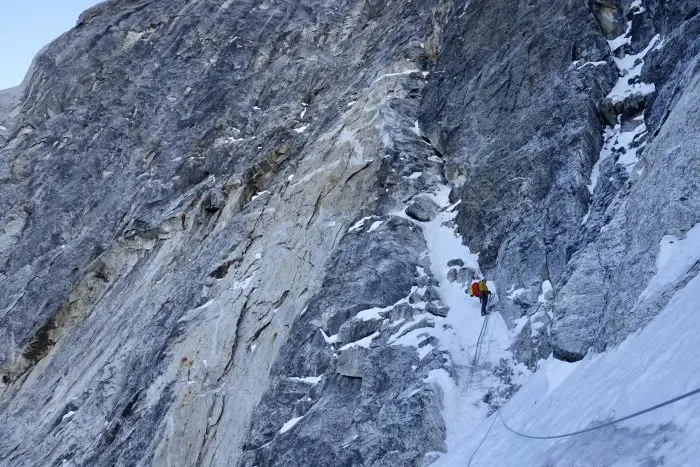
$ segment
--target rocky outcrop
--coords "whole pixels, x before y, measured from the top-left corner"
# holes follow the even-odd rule
[[[438,206],[430,199],[424,196],[418,196],[409,204],[406,210],[407,215],[421,222],[427,222],[434,219],[438,210]]]
[[[403,201],[440,177],[440,158],[414,131],[428,58],[420,43],[430,34],[429,4],[391,5],[304,3],[110,1],[83,15],[76,28],[51,45],[38,59],[34,75],[24,90],[20,111],[0,152],[2,223],[0,249],[0,370],[3,378],[0,399],[5,428],[0,428],[0,456],[16,464],[211,464],[229,465],[239,460],[255,408],[269,383],[266,376],[283,345],[288,345],[294,322],[326,283],[326,266],[357,219],[403,208]],[[373,272],[370,284],[382,290],[400,286]],[[333,333],[350,316],[342,314],[333,320]],[[439,397],[435,392],[432,416],[439,422]],[[445,440],[438,429],[431,450]],[[346,257],[355,258],[358,252],[344,249]],[[422,446],[410,455],[420,458]]]
[[[556,282],[577,247],[581,221],[587,210],[589,196],[586,185],[600,148],[599,118],[596,103],[608,93],[615,80],[615,71],[608,58],[610,53],[593,13],[582,2],[509,4],[493,9],[492,2],[478,1],[466,4],[461,20],[450,23],[445,35],[438,78],[430,81],[423,104],[422,127],[432,142],[444,153],[450,154],[464,181],[452,193],[453,199],[459,199],[459,225],[467,244],[480,253],[480,266],[498,281],[500,288],[539,286],[545,280]],[[506,315],[517,316],[516,310],[508,310]]]
[[[667,23],[668,10],[650,1],[643,12],[630,11],[629,43],[619,54],[638,54],[648,49],[639,81],[656,83],[655,93],[647,95],[631,94],[641,100],[644,120],[653,136],[644,148],[646,132],[635,138],[631,145],[601,169],[601,179],[614,181],[595,188],[593,205],[600,213],[587,227],[590,243],[574,256],[563,277],[562,285],[554,304],[554,324],[552,336],[555,355],[562,359],[575,360],[582,358],[592,345],[599,350],[620,342],[656,316],[678,283],[652,297],[640,297],[655,272],[655,262],[661,239],[666,235],[681,236],[700,220],[696,214],[699,201],[693,188],[698,180],[696,150],[698,144],[694,132],[687,132],[688,125],[698,124],[693,108],[697,107],[699,97],[692,86],[699,78],[695,71],[696,55],[692,59],[687,50],[698,50],[699,42],[689,40],[688,30],[699,27],[700,21],[693,15],[671,15],[674,19]],[[639,161],[627,171],[620,171],[619,161],[630,151],[638,152]],[[644,25],[650,22],[663,39],[642,45],[643,40],[651,35]],[[674,73],[663,75],[656,74],[654,70],[675,68]],[[691,2],[676,5],[680,10],[692,11]],[[627,117],[623,114],[619,120],[624,123]],[[668,65],[669,56],[675,65]],[[621,80],[635,78],[622,76]]]

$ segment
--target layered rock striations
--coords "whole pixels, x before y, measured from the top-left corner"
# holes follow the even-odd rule
[[[480,402],[492,412],[519,387],[513,372],[519,362],[534,370],[540,358],[580,359],[591,349],[602,351],[645,325],[674,293],[699,272],[695,266],[668,283],[651,285],[661,239],[680,238],[698,222],[698,38],[698,1],[493,2],[489,1],[195,1],[108,0],[82,14],[76,26],[41,52],[21,88],[0,93],[0,414],[0,460],[9,465],[427,465],[447,449],[446,394],[434,375],[443,374],[463,385],[468,364],[440,339],[451,332],[448,317],[465,310],[444,290],[464,285],[484,271],[498,293],[492,305],[516,331],[508,358],[485,370],[496,376]],[[449,259],[435,253],[434,229],[455,230],[477,256],[481,271],[458,251]]]

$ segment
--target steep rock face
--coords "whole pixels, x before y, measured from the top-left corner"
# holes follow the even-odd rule
[[[352,224],[367,214],[395,209],[430,180],[439,180],[440,162],[426,160],[434,151],[413,131],[427,57],[420,44],[431,34],[430,4],[392,5],[357,2],[318,4],[204,1],[186,2],[105,2],[82,15],[77,28],[62,37],[38,58],[33,77],[25,87],[19,114],[2,149],[3,204],[1,338],[3,432],[0,453],[12,463],[136,464],[143,463],[190,465],[201,462],[228,465],[237,461],[253,409],[268,383],[266,376],[298,313],[308,305],[324,282],[325,265]],[[408,138],[423,151],[409,155],[401,143]]]
[[[689,131],[697,120],[694,110],[698,104],[698,96],[693,85],[697,80],[697,52],[700,45],[694,32],[700,27],[700,21],[692,12],[697,10],[698,2],[678,2],[673,11],[651,1],[644,11],[630,10],[629,42],[618,54],[639,54],[654,44],[660,44],[646,55],[639,81],[656,83],[655,93],[643,97],[642,107],[648,131],[638,132],[627,151],[636,152],[640,160],[627,170],[620,173],[618,164],[612,163],[601,169],[601,177],[622,178],[622,183],[596,187],[593,207],[600,198],[609,198],[597,219],[591,219],[586,227],[590,241],[570,263],[554,305],[553,345],[557,357],[579,360],[593,344],[599,350],[618,343],[647,323],[658,313],[676,290],[684,285],[695,273],[691,271],[687,278],[660,285],[649,283],[656,270],[660,242],[666,234],[680,238],[698,222],[698,145],[696,132]],[[624,152],[615,156],[618,161],[625,157]],[[660,41],[655,41],[652,34],[659,34]],[[636,78],[622,76],[620,80],[631,80]],[[620,117],[624,128],[625,115]],[[644,147],[646,139],[650,139],[648,146]]]
[[[556,282],[576,248],[581,219],[586,212],[589,196],[585,186],[601,144],[596,103],[611,89],[615,77],[610,64],[587,64],[608,59],[609,51],[593,14],[583,2],[556,2],[507,3],[495,8],[489,1],[471,1],[461,8],[460,18],[448,23],[437,78],[431,81],[423,104],[422,122],[429,137],[443,152],[451,155],[452,172],[448,175],[457,183],[452,196],[461,200],[459,221],[460,229],[471,248],[480,251],[480,265],[494,274],[501,288],[538,287],[545,280]],[[511,310],[512,316],[519,316],[519,311]]]
[[[475,407],[479,416],[494,412],[519,388],[513,359],[534,370],[541,358],[579,359],[592,347],[602,350],[643,326],[675,292],[697,274],[697,265],[660,287],[650,283],[660,242],[679,239],[698,222],[697,59],[698,1],[487,2],[265,1],[196,0],[167,2],[111,0],[86,11],[75,28],[42,52],[21,89],[0,94],[0,395],[0,457],[11,465],[426,465],[446,449],[450,423],[445,388],[464,388],[458,409]],[[516,329],[510,352],[490,347],[495,330],[485,325],[487,362],[477,362],[479,329],[454,329],[454,318],[468,306],[462,288],[482,272],[453,235],[456,226],[498,292],[490,304]],[[479,388],[468,387],[477,372],[487,375]]]

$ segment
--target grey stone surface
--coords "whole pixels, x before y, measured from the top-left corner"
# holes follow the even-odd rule
[[[695,109],[699,104],[697,62],[698,38],[687,33],[700,25],[696,16],[690,15],[683,21],[678,11],[691,11],[698,6],[698,2],[678,2],[672,15],[665,5],[650,2],[645,5],[658,33],[664,33],[663,49],[649,53],[641,79],[657,84],[658,91],[650,105],[645,105],[645,119],[654,136],[646,148],[638,165],[641,176],[636,180],[630,180],[611,164],[601,171],[603,185],[596,190],[593,206],[594,228],[588,227],[586,247],[576,253],[562,278],[562,286],[557,294],[553,310],[552,346],[557,357],[569,360],[578,360],[592,347],[599,351],[618,343],[652,319],[662,308],[668,297],[680,284],[673,284],[659,296],[641,301],[637,298],[655,272],[655,258],[663,235],[680,235],[700,220],[697,214],[698,203],[696,187],[700,175],[697,171],[698,133],[688,130],[699,123]],[[663,111],[663,121],[658,120]]]
[[[527,320],[512,347],[513,357],[531,367],[550,354],[569,361],[618,343],[650,320],[698,268],[653,296],[639,299],[653,273],[661,237],[681,236],[700,220],[699,97],[700,16],[698,0],[643,0],[644,12],[626,1],[557,2],[429,1],[419,2],[336,1],[110,0],[94,7],[37,58],[21,87],[0,92],[0,459],[10,465],[425,465],[447,448],[442,393],[427,375],[439,368],[454,376],[456,365],[427,331],[449,312],[435,295],[439,265],[429,265],[421,224],[395,214],[403,211],[422,222],[434,219],[438,209],[424,194],[450,182],[461,235],[498,291],[525,289],[516,299],[494,297],[489,307],[511,323],[522,316]],[[656,94],[614,102],[605,98],[619,76],[606,40],[624,31],[625,20],[631,22],[629,42],[614,54],[641,52],[658,33],[664,45],[648,54],[640,80],[656,85]],[[650,131],[640,162],[629,174],[612,156],[600,164],[600,180],[591,194],[587,187],[602,144],[602,127],[619,122],[628,130],[640,124],[640,114]],[[492,371],[506,385],[486,395],[492,410],[502,405],[519,386],[506,360]],[[452,261],[449,280],[466,284],[476,272]],[[426,353],[391,343],[413,331]],[[359,320],[358,311],[388,306],[383,320]],[[544,280],[553,282],[553,294],[538,298]]]
[[[586,188],[591,170],[600,149],[600,128],[596,103],[606,95],[616,80],[616,72],[612,66],[580,67],[571,64],[606,60],[610,53],[596,20],[585,2],[531,3],[506,3],[495,9],[492,2],[481,0],[466,3],[462,19],[448,24],[443,40],[439,64],[442,73],[429,83],[422,107],[421,127],[433,144],[455,164],[461,166],[465,181],[462,187],[453,189],[452,198],[460,200],[458,223],[469,247],[478,252],[481,268],[504,289],[514,284],[526,284],[560,276],[577,245],[581,221],[587,210],[589,197]]]
[[[45,49],[20,96],[2,100],[0,143],[0,357],[1,458],[18,465],[55,465],[65,461],[78,465],[235,465],[241,456],[256,405],[272,382],[266,376],[283,345],[289,345],[293,323],[326,283],[326,267],[350,227],[362,216],[396,211],[428,184],[441,180],[442,165],[434,150],[413,131],[428,62],[421,43],[434,32],[428,19],[434,2],[386,5],[373,3],[176,1],[166,2],[114,0],[100,4],[81,17],[78,26]],[[359,309],[394,303],[412,285],[415,263],[396,261],[392,249],[364,244],[343,251],[346,259],[359,260],[362,247],[373,261],[360,279],[345,271],[334,276],[339,285],[362,279],[378,292],[326,297],[333,305],[321,319],[335,330]],[[383,415],[386,426],[431,419],[436,427],[425,440],[419,423],[396,458],[418,459],[429,450],[445,449],[438,394],[423,396],[435,409],[393,410],[398,416]],[[305,357],[310,373],[288,373],[300,377],[322,375],[333,355],[322,347]],[[419,232],[414,224],[387,222],[375,232],[375,243],[394,231]],[[403,234],[409,256],[420,254],[426,247]],[[307,399],[289,404],[296,414],[309,411]],[[326,343],[317,328],[304,339]],[[352,417],[337,426],[345,433]],[[308,389],[309,383],[294,382],[293,387]],[[18,103],[17,116],[6,114]],[[328,431],[319,424],[318,437]]]
[[[372,334],[382,326],[383,320],[375,319],[368,319],[352,318],[341,325],[337,333],[339,341],[345,343],[353,342],[359,340]]]
[[[438,206],[429,198],[425,196],[418,196],[413,199],[406,209],[406,214],[415,219],[422,222],[427,222],[433,220],[437,214],[438,210]]]
[[[365,376],[365,372],[364,368],[366,363],[368,351],[361,347],[355,347],[344,351],[338,356],[335,372],[343,376],[354,378],[361,378]]]
[[[428,302],[425,306],[425,311],[433,315],[442,317],[446,317],[448,313],[448,308],[439,306],[433,302]]]
[[[333,344],[315,338],[319,323],[329,323],[332,314],[344,314],[345,307],[351,303],[371,301],[380,306],[388,306],[409,295],[424,246],[421,231],[407,220],[393,217],[381,228],[369,234],[346,236],[339,254],[335,256],[322,289],[292,327],[291,335],[271,371],[278,376],[306,375],[333,372],[339,376],[328,378],[322,389],[313,396],[314,404],[294,428],[295,434],[279,433],[281,426],[296,415],[286,401],[307,396],[277,386],[267,391],[257,409],[241,465],[324,465],[328,462],[358,462],[371,465],[390,465],[394,462],[419,464],[427,452],[444,449],[444,427],[438,393],[423,382],[428,370],[447,363],[439,353],[431,353],[420,361],[414,349],[398,346],[386,346],[386,342],[397,330],[392,326],[384,326],[367,348],[354,345],[333,349]],[[390,322],[411,316],[414,312],[407,303],[392,308],[385,316]],[[403,395],[408,388],[426,386],[423,390],[410,397]],[[378,259],[385,269],[381,274],[374,273]],[[353,317],[339,328],[353,327]],[[427,423],[434,431],[428,435],[424,430]],[[378,284],[376,280],[391,280],[392,284]],[[417,330],[428,323],[416,323]]]
[[[430,302],[435,301],[439,301],[441,297],[437,291],[434,286],[430,286],[428,287],[427,287],[423,295],[423,299],[426,301]]]

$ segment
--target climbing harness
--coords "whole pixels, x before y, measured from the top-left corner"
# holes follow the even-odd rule
[[[478,361],[481,352],[483,337],[484,339],[485,332],[488,327],[488,321],[489,315],[487,314],[485,318],[477,340],[474,358],[473,358],[469,377],[467,381],[462,389],[462,394],[465,396],[476,372]]]
[[[530,439],[537,439],[541,440],[565,438],[601,429],[639,416],[656,410],[692,396],[700,393],[700,387],[681,395],[650,407],[620,418],[585,429],[556,435],[544,436],[531,435],[523,433],[513,429],[507,424],[503,418],[502,411],[503,407],[499,409],[493,419],[489,428],[469,460],[468,467],[471,466],[472,460],[483,444],[486,438],[489,434],[497,417],[506,429],[515,435]]]

